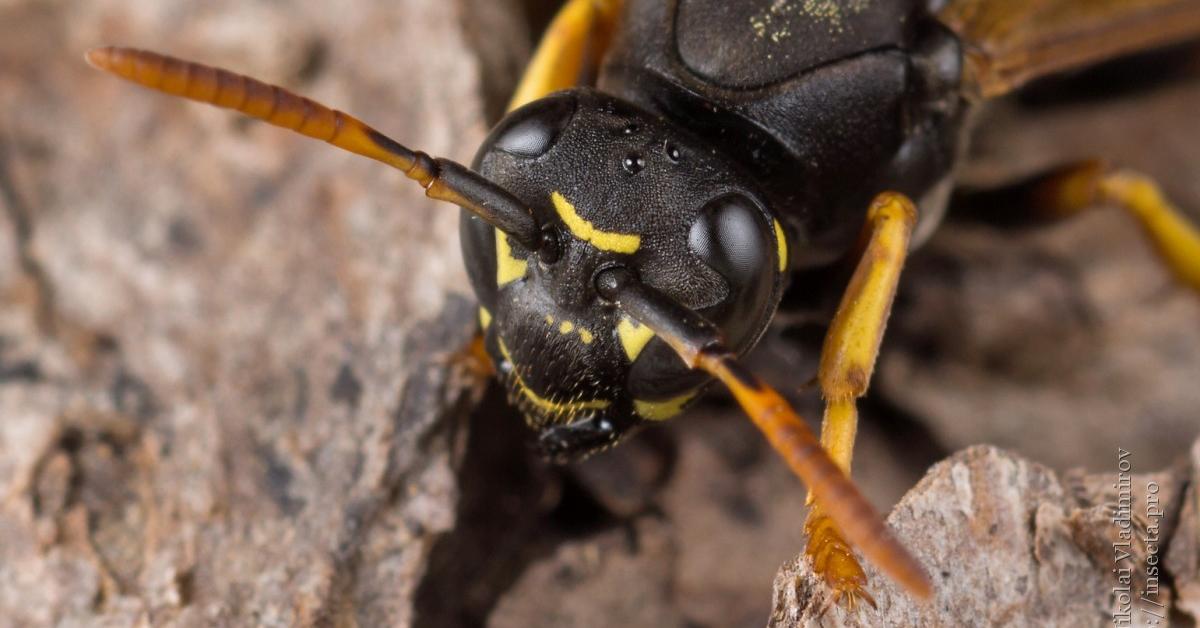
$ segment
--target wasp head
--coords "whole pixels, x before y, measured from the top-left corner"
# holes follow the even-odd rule
[[[707,376],[690,370],[669,346],[597,294],[594,277],[603,270],[619,266],[717,324],[734,350],[747,351],[762,334],[779,300],[787,245],[782,230],[741,168],[688,132],[627,102],[592,90],[576,89],[539,100],[510,114],[493,131],[476,157],[475,169],[526,204],[542,229],[536,248],[527,247],[468,213],[461,225],[464,260],[480,305],[486,345],[511,399],[538,433],[541,450],[554,459],[576,458],[612,445],[637,426],[678,414],[708,383]]]

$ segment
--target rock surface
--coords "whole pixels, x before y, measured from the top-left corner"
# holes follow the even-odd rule
[[[468,161],[486,129],[480,79],[486,68],[464,35],[461,4],[429,0],[357,2],[352,10],[330,11],[328,3],[138,2],[106,0],[85,3],[5,2],[0,7],[0,204],[0,555],[0,625],[311,625],[316,623],[402,625],[411,622],[411,602],[433,540],[454,524],[463,421],[481,382],[460,368],[452,354],[473,334],[475,315],[457,255],[457,211],[428,202],[406,179],[375,164],[238,116],[144,92],[86,67],[81,53],[93,45],[117,43],[155,48],[273,80],[345,109],[432,153]]]
[[[1190,618],[1193,623],[1200,623],[1200,442],[1192,447],[1191,458],[1191,474],[1192,480],[1184,495],[1176,531],[1167,549],[1165,569],[1173,577],[1173,590],[1176,596],[1176,609]]]
[[[1186,492],[1195,493],[1195,463],[1155,474],[1117,473],[1060,477],[1049,469],[992,447],[969,448],[934,466],[925,477],[895,508],[887,521],[929,571],[936,585],[935,598],[928,604],[917,603],[871,568],[867,568],[877,606],[850,611],[830,607],[822,586],[814,586],[810,565],[803,557],[783,567],[776,579],[772,626],[839,625],[866,626],[897,625],[1070,625],[1098,624],[1123,617],[1137,625],[1164,625],[1171,608],[1185,609],[1174,601],[1169,583],[1172,577],[1194,577],[1194,549],[1178,549],[1172,539],[1193,540],[1200,531],[1186,518],[1176,527]],[[1183,556],[1170,572],[1165,567],[1167,547]]]

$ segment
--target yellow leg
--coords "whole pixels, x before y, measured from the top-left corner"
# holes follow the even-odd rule
[[[903,195],[887,192],[876,197],[869,210],[864,234],[865,248],[825,339],[819,370],[819,380],[826,406],[822,427],[821,443],[835,463],[849,476],[857,424],[856,399],[867,391],[917,216],[913,203]],[[805,526],[809,539],[805,552],[812,558],[815,572],[823,577],[832,590],[834,600],[853,608],[861,598],[874,606],[874,601],[865,589],[866,577],[842,533],[810,493],[811,510]]]
[[[830,565],[842,564],[827,559],[846,556],[857,573],[861,574],[848,549],[851,545],[920,600],[929,600],[934,590],[925,570],[892,534],[882,520],[804,422],[781,395],[740,364],[735,354],[725,346],[719,330],[702,316],[660,292],[641,283],[627,270],[615,268],[602,271],[595,282],[600,295],[649,328],[673,349],[688,366],[705,371],[725,384],[748,416],[788,465],[809,487],[829,524],[844,551],[833,554],[823,552],[826,561],[816,563],[819,573],[830,573]],[[910,203],[897,195],[887,195],[872,211],[873,222],[881,226],[867,253],[879,256],[896,247],[902,259],[904,244],[895,240],[907,240],[914,213]],[[852,586],[835,586],[836,598],[852,602],[866,595],[861,592],[862,581]],[[894,217],[898,206],[904,224],[904,234],[896,234]],[[868,276],[866,284],[874,284],[877,279]],[[867,275],[879,276],[873,267]]]
[[[1180,280],[1200,293],[1200,233],[1164,195],[1150,178],[1135,172],[1111,169],[1102,162],[1093,161],[1067,167],[1051,174],[1037,184],[1034,199],[1044,209],[1058,215],[1069,216],[1106,202],[1118,205],[1137,220],[1164,262]]]
[[[583,77],[594,75],[611,38],[623,0],[569,0],[551,23],[509,104],[510,111],[553,92],[578,85]]]

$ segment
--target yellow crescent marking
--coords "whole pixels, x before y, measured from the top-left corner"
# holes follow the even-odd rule
[[[786,272],[788,264],[788,247],[784,231],[781,224],[778,220],[774,220],[774,228],[777,241],[777,247],[779,266],[780,272]]]
[[[546,324],[548,325],[553,325],[555,321],[554,317],[550,315],[546,315],[545,320]]]
[[[513,378],[520,391],[530,402],[548,413],[556,415],[572,415],[584,410],[600,410],[608,407],[612,404],[606,400],[600,400],[569,402],[555,402],[542,397],[529,388],[519,374],[516,363],[512,358],[502,338],[497,338],[498,346],[503,357],[511,365]]]
[[[571,333],[574,329],[574,324],[569,321],[563,321],[560,326],[559,330],[561,334],[567,334]]]
[[[698,391],[692,391],[668,400],[656,401],[634,400],[634,405],[636,413],[643,418],[652,421],[662,421],[673,417],[681,413],[685,405],[697,395]]]
[[[479,318],[481,325],[482,329],[487,329],[490,325],[492,321],[492,316],[490,312],[484,307],[479,307]]]
[[[590,344],[594,341],[594,336],[589,330],[585,329],[580,329],[579,333],[581,340],[584,344]]]
[[[625,254],[632,254],[639,249],[641,240],[640,236],[635,234],[623,234],[603,231],[596,228],[588,221],[579,216],[574,206],[557,191],[552,193],[551,198],[559,216],[564,223],[575,237],[591,244],[601,250]]]
[[[647,344],[654,336],[654,332],[647,326],[641,325],[623,317],[617,326],[618,337],[630,362],[635,361]]]
[[[496,239],[497,285],[501,287],[525,276],[527,272],[527,261],[513,257],[511,247],[505,234],[498,229],[495,230]]]

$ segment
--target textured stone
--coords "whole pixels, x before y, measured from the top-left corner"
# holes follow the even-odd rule
[[[1173,581],[1173,590],[1177,594],[1176,607],[1179,611],[1188,614],[1193,622],[1200,622],[1200,441],[1193,446],[1191,453],[1191,473],[1192,481],[1183,497],[1183,503],[1177,527],[1178,532],[1172,536],[1167,552],[1165,566]]]
[[[1185,488],[1197,478],[1185,467],[1154,474],[1137,474],[1131,464],[1124,483],[1118,472],[1089,475],[1074,473],[1063,480],[1046,468],[993,447],[969,448],[938,464],[899,503],[888,518],[888,523],[925,567],[935,583],[936,595],[929,604],[918,603],[868,565],[867,570],[877,607],[862,606],[853,611],[829,606],[825,587],[814,579],[809,561],[802,556],[784,566],[776,577],[772,627],[818,625],[823,621],[852,626],[907,625],[1032,625],[1055,626],[1098,625],[1124,615],[1139,625],[1165,617],[1174,604],[1162,560],[1173,538],[1194,538],[1198,531],[1187,519],[1176,528]]]
[[[272,127],[135,88],[85,66],[81,54],[90,46],[113,43],[141,46],[212,63],[278,82],[360,116],[408,144],[467,161],[486,130],[480,77],[486,70],[462,31],[459,4],[426,0],[363,2],[332,12],[328,3],[132,2],[105,0],[80,4],[9,1],[0,8],[0,111],[0,203],[0,561],[0,625],[310,625],[318,622],[405,625],[431,543],[454,524],[462,424],[480,383],[453,355],[473,333],[475,314],[457,251],[458,210],[433,203],[399,173]]]
[[[585,540],[561,544],[552,556],[530,568],[496,608],[488,624],[493,628],[518,628],[532,626],[570,626],[584,628],[639,625],[683,628],[688,625],[671,600],[671,579],[676,557],[668,527],[652,518],[642,518],[630,523],[629,527],[610,530]],[[630,582],[638,582],[640,586],[630,587]]]

